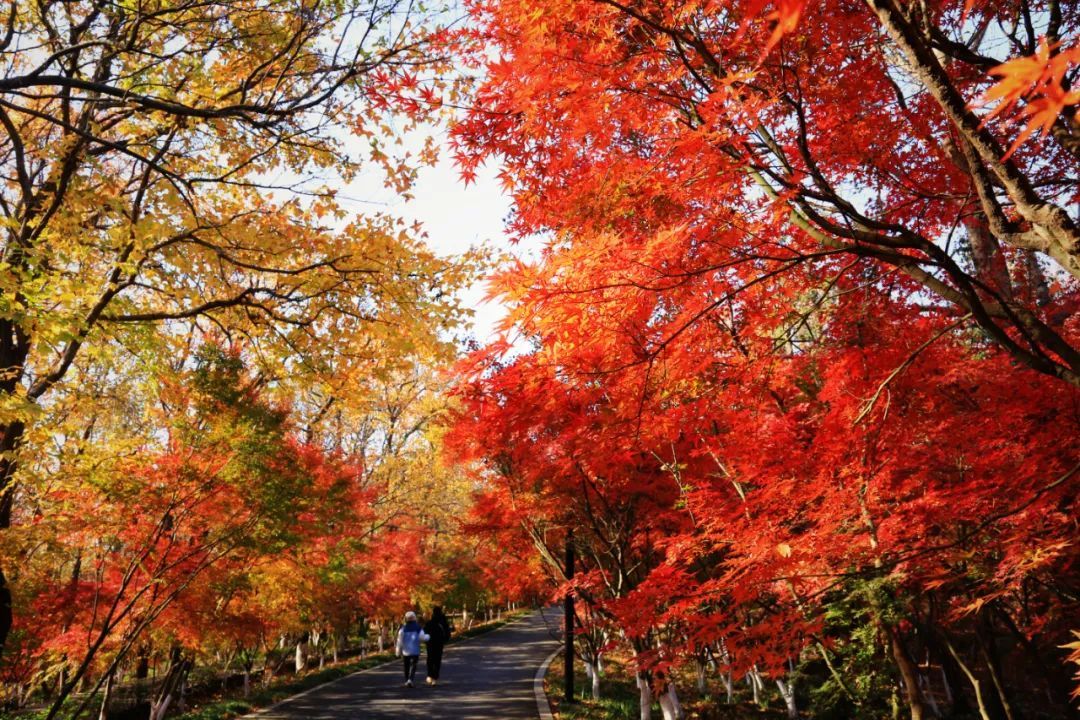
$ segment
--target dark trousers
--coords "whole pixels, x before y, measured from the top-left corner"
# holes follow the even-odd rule
[[[403,655],[404,665],[404,672],[405,680],[409,681],[413,680],[416,669],[418,665],[419,657],[418,655]]]
[[[443,644],[428,644],[427,649],[426,668],[427,666],[427,676],[435,680],[439,679],[443,650]]]

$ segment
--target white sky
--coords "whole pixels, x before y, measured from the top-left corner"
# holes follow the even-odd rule
[[[504,231],[504,222],[510,212],[511,200],[503,191],[497,178],[498,166],[490,165],[480,168],[474,181],[467,188],[461,180],[448,151],[443,148],[437,166],[421,168],[412,192],[415,198],[408,201],[383,186],[383,176],[379,169],[372,166],[352,183],[342,188],[337,199],[349,211],[358,213],[383,212],[402,218],[408,223],[419,222],[427,233],[427,245],[437,253],[444,256],[462,253],[472,247],[486,247],[516,255],[527,254],[531,249],[523,246],[512,247]],[[464,292],[461,298],[463,305],[473,310],[473,334],[482,343],[494,338],[494,327],[506,312],[499,302],[482,302],[487,289],[481,280]]]

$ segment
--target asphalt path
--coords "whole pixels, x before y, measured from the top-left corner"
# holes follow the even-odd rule
[[[539,717],[532,683],[539,667],[559,645],[558,637],[561,614],[550,609],[533,613],[488,633],[446,646],[438,686],[424,684],[425,655],[421,656],[414,689],[405,687],[401,661],[358,672],[288,699],[249,717],[261,720],[295,720],[302,718],[333,720],[399,720],[403,718],[431,718],[437,720],[512,720]]]

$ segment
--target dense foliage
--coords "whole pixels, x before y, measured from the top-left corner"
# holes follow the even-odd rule
[[[388,621],[418,601],[457,604],[486,597],[471,551],[453,534],[469,486],[438,460],[439,431],[433,422],[445,410],[436,369],[452,357],[463,313],[454,296],[475,274],[478,256],[441,257],[426,248],[420,231],[385,213],[348,214],[336,196],[364,168],[405,199],[419,166],[434,161],[431,146],[415,140],[410,157],[398,141],[439,117],[441,99],[454,97],[439,11],[393,0],[251,2],[46,2],[8,2],[0,15],[0,647],[0,702],[5,710],[39,706],[48,717],[109,710],[109,694],[141,687],[155,720],[177,704],[190,677],[244,675],[244,684],[336,654],[345,640],[385,643]]]
[[[115,689],[149,684],[150,720],[163,720],[197,667],[250,682],[334,653],[349,637],[385,641],[388,621],[410,604],[572,593],[579,599],[578,653],[598,695],[607,655],[633,667],[643,720],[656,700],[666,720],[683,717],[679,684],[721,685],[723,700],[772,701],[792,718],[975,717],[987,720],[1075,716],[1080,606],[1080,237],[1079,6],[1054,0],[690,0],[473,0],[458,17],[398,0],[11,2],[0,21],[0,700],[11,708],[37,704],[49,718],[108,708]],[[366,164],[402,198],[435,147],[410,141],[414,156],[389,149],[455,114],[450,143],[466,181],[492,160],[514,202],[509,232],[544,243],[537,258],[505,264],[490,281],[509,309],[501,338],[462,357],[454,335],[464,315],[454,298],[478,269],[479,257],[440,258],[413,229],[380,212],[349,216],[335,196]],[[567,542],[579,553],[579,572],[568,578],[561,562]]]
[[[504,338],[466,361],[455,443],[462,457],[476,459],[495,486],[479,509],[499,532],[534,543],[560,582],[560,546],[570,528],[585,567],[570,582],[586,607],[581,655],[592,661],[596,635],[636,656],[643,719],[656,696],[666,719],[682,716],[672,670],[705,662],[731,682],[745,676],[756,699],[769,680],[793,717],[808,707],[816,717],[884,717],[905,706],[911,718],[1069,716],[1072,685],[1065,653],[1080,612],[1076,517],[1080,470],[1077,178],[1077,7],[1068,4],[963,2],[806,2],[501,0],[474,3],[473,60],[486,72],[476,105],[454,134],[464,172],[495,156],[515,202],[513,231],[547,238],[541,257],[506,268],[492,287],[513,306]]]

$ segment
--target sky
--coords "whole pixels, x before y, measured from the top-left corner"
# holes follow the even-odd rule
[[[410,224],[419,222],[427,234],[426,243],[436,253],[445,256],[461,253],[472,247],[487,247],[518,256],[531,253],[534,249],[527,246],[512,246],[505,232],[505,219],[510,215],[511,201],[500,185],[497,177],[500,167],[490,164],[479,169],[475,181],[466,186],[460,179],[448,152],[442,151],[437,166],[420,168],[410,201],[383,187],[381,171],[373,167],[341,190],[338,199],[345,208],[354,212],[385,212],[401,218]],[[461,303],[474,311],[473,334],[481,342],[494,339],[494,327],[505,314],[505,308],[498,302],[482,302],[486,291],[484,281],[479,281],[462,294]],[[413,143],[418,147],[418,139],[406,140],[406,149]]]

